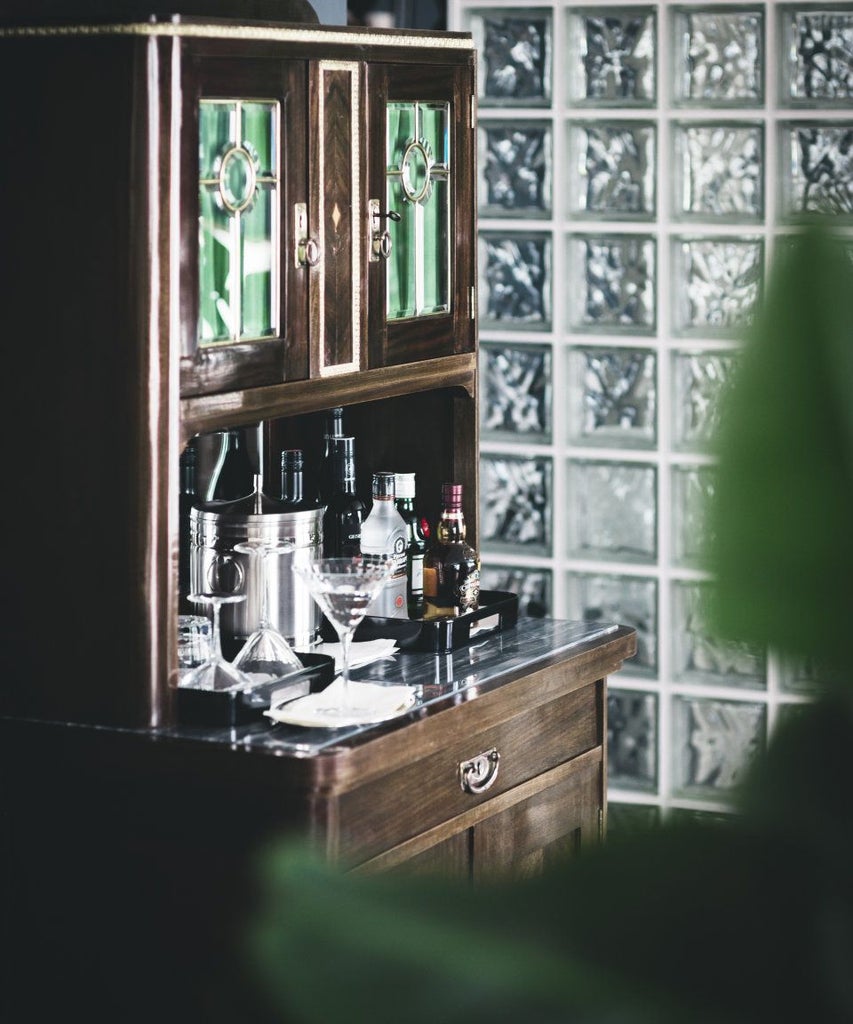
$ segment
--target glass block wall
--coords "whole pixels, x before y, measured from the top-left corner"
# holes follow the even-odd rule
[[[640,651],[611,682],[609,698],[609,831],[680,814],[725,816],[750,758],[764,746],[777,721],[807,699],[807,669],[783,666],[769,653],[718,642],[703,626],[703,599],[714,584],[697,561],[705,496],[714,488],[714,461],[707,444],[716,427],[719,394],[737,362],[742,329],[759,301],[772,252],[801,210],[835,213],[843,230],[853,214],[853,6],[779,3],[520,3],[449,0],[448,28],[473,32],[479,55],[478,183],[481,370],[481,544],[484,587],[517,591],[526,613],[618,621],[636,627]]]

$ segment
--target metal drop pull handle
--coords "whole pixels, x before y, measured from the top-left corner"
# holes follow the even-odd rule
[[[458,763],[458,775],[461,788],[465,792],[473,794],[481,794],[490,788],[496,780],[499,768],[500,754],[497,748],[490,748],[471,759]]]
[[[315,239],[308,236],[308,227],[307,206],[303,203],[296,203],[294,209],[294,259],[296,267],[314,267],[320,262],[321,254],[319,245]]]
[[[370,199],[368,205],[368,209],[370,224],[370,261],[376,262],[381,259],[387,260],[390,255],[392,247],[392,242],[389,231],[381,228],[381,220],[398,222],[402,219],[400,214],[394,210],[383,211],[380,206],[380,201],[376,199]]]

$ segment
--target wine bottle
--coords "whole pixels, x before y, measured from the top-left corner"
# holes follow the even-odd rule
[[[391,559],[394,561],[394,572],[368,608],[368,614],[381,617],[408,618],[407,603],[407,578],[406,565],[407,531],[405,521],[395,507],[395,476],[393,472],[381,471],[373,474],[372,483],[373,504],[362,525],[361,534],[361,554]]]
[[[197,607],[189,601],[188,596],[192,591],[191,580],[191,519],[190,512],[197,499],[196,491],[197,481],[197,453],[194,441],[190,441],[181,453],[179,461],[179,556],[178,579],[178,614],[196,614]]]
[[[324,446],[319,475],[318,496],[321,503],[327,505],[336,485],[336,468],[334,464],[334,445],[336,441],[344,436],[343,425],[343,407],[335,407],[327,411],[324,438]]]
[[[238,429],[230,429],[222,433],[219,455],[210,478],[206,496],[206,501],[231,501],[253,494],[255,470],[246,446],[242,431]]]
[[[410,618],[423,618],[425,607],[423,587],[423,570],[426,547],[426,536],[424,528],[424,522],[415,510],[415,473],[397,473],[395,477],[396,506],[407,526],[407,607]]]
[[[297,511],[309,509],[316,509],[318,506],[316,502],[306,497],[304,486],[304,458],[302,449],[286,449],[281,452],[281,502],[284,511]]]
[[[354,448],[355,438],[349,436],[330,438],[332,477],[332,489],[326,505],[323,521],[323,553],[325,557],[355,556],[361,554],[361,536],[362,524],[367,514],[367,505],[356,493]]]
[[[425,618],[456,616],[478,609],[480,584],[480,561],[478,553],[466,540],[467,529],[462,508],[462,484],[443,483],[441,493],[441,515],[436,527],[435,536],[428,546],[424,561],[424,594],[426,605]]]

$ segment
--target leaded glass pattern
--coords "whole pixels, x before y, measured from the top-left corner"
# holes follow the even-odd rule
[[[706,557],[705,545],[712,539],[713,535],[707,522],[707,508],[714,496],[715,466],[700,465],[696,466],[674,466],[671,473],[673,561],[676,565],[694,568],[703,568]]]
[[[741,688],[764,689],[766,685],[766,655],[745,642],[718,638],[707,627],[706,601],[712,582],[677,581],[673,585],[673,617],[672,626],[673,648],[673,676],[680,681],[690,683],[715,683]]]
[[[760,294],[763,270],[763,242],[759,239],[714,238],[676,238],[673,247],[673,264],[680,287],[673,290],[673,323],[676,330],[685,335],[692,334],[709,337],[734,337],[750,323]]]
[[[783,102],[788,101],[793,105],[853,106],[853,11],[839,7],[784,7],[779,11],[782,27],[782,53],[786,58],[780,89]]]
[[[511,216],[546,217],[551,208],[552,170],[552,132],[550,123],[534,122],[481,122],[478,133],[479,211],[484,216]]]
[[[609,347],[578,347],[570,351],[569,380],[569,417],[570,439],[573,444],[626,447],[652,448],[656,441],[656,414],[657,408],[656,355],[652,350]]]
[[[570,103],[574,106],[652,106],[656,97],[656,18],[654,7],[593,7],[573,8],[568,11],[568,31],[569,59],[565,69]]]
[[[732,797],[742,782],[755,757],[765,748],[766,708],[762,703],[707,698],[675,697],[673,701],[673,734],[672,741],[674,782],[676,791],[691,796]]]
[[[548,569],[533,569],[495,564],[488,558],[481,564],[481,590],[502,591],[517,594],[519,602],[519,614],[532,617],[552,616],[552,572]]]
[[[789,216],[804,214],[829,214],[848,218],[853,216],[853,122],[815,123],[788,123],[780,124],[781,137],[780,148],[783,163],[781,178],[783,212]]]
[[[389,102],[386,106],[386,197],[387,209],[398,214],[399,220],[388,219],[387,226],[392,245],[387,264],[386,312],[389,321],[449,311],[450,298],[449,234],[450,228],[450,178],[452,167],[449,129],[450,109],[448,103],[413,102]]]
[[[511,328],[530,328],[544,330],[550,327],[551,253],[551,239],[549,234],[492,234],[483,232],[478,241],[479,264],[479,296],[481,325]]]
[[[620,220],[627,219],[652,220],[655,214],[655,174],[656,126],[647,122],[608,123],[598,120],[572,122],[569,127],[569,200],[571,212],[579,216]]]
[[[474,10],[468,13],[468,25],[478,49],[480,64],[478,79],[480,103],[484,106],[495,104],[533,106],[547,105],[551,94],[552,22],[550,8],[533,9]]]
[[[716,435],[720,421],[720,404],[737,361],[737,353],[733,351],[697,351],[678,351],[672,356],[673,412],[673,445],[679,449],[686,451],[707,451]]]
[[[574,235],[569,241],[570,305],[570,329],[580,332],[621,333],[645,334],[655,332],[655,239],[649,236],[596,235]]]
[[[480,546],[482,551],[511,551],[548,555],[551,550],[551,515],[552,463],[549,457],[482,455],[480,465],[480,517],[481,537]]]
[[[675,67],[674,100],[684,105],[725,106],[755,106],[763,101],[764,55],[763,38],[764,16],[761,8],[748,9],[731,6],[710,9],[686,8],[673,11]]]
[[[652,577],[601,574],[573,571],[568,574],[567,585],[568,607],[566,617],[579,620],[615,622],[631,626],[637,631],[637,653],[631,661],[631,675],[656,676],[658,669],[658,581]]]
[[[279,104],[273,101],[219,100],[206,99],[199,101],[199,307],[198,338],[200,346],[274,337],[278,330],[278,282],[279,126]]]
[[[608,774],[611,781],[618,786],[643,791],[653,791],[657,783],[657,735],[658,699],[655,693],[619,689],[611,687],[608,692],[607,724],[608,728]]]
[[[570,462],[568,473],[568,499],[572,512],[569,530],[569,550],[575,557],[625,561],[637,563],[653,563],[657,553],[657,505],[656,494],[657,472],[655,467],[640,463],[577,460]]]
[[[550,346],[483,342],[480,347],[480,375],[482,394],[480,407],[481,435],[484,439],[533,440],[548,443],[551,436],[551,386],[552,363]]]
[[[675,215],[688,219],[718,219],[752,221],[762,219],[764,207],[763,186],[763,126],[758,124],[694,123],[673,123],[672,128],[674,137],[676,176],[676,192]]]

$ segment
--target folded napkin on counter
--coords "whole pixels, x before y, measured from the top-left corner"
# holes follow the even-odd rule
[[[398,650],[395,640],[379,638],[368,641],[352,642],[350,646],[349,659],[349,667],[353,669],[357,667],[390,657]],[[314,652],[335,658],[335,671],[341,671],[341,644],[333,642],[324,642],[312,649]]]
[[[338,708],[343,694],[343,681],[339,676],[321,692],[304,696],[269,710],[263,713],[276,722],[311,727],[339,728],[345,726],[380,722],[397,716],[412,707],[416,699],[415,687],[398,685],[385,686],[374,683],[350,681],[351,702],[356,709],[351,713],[330,715],[327,709]]]

